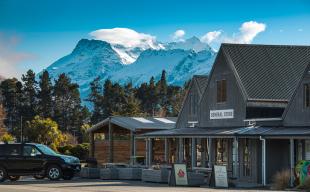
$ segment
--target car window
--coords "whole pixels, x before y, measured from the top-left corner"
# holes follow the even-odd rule
[[[24,145],[23,152],[23,156],[29,156],[33,157],[41,154],[37,149],[36,147],[27,145],[25,147]]]
[[[8,145],[6,150],[6,154],[10,156],[17,156],[21,155],[21,149],[20,145]]]
[[[0,156],[3,156],[5,152],[4,151],[4,146],[2,145],[0,145]]]

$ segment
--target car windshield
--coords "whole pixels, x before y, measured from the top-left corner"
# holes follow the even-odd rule
[[[49,155],[56,155],[57,153],[55,151],[44,145],[37,145],[37,146],[44,154]]]

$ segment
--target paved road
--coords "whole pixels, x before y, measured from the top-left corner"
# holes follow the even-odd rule
[[[160,184],[146,183],[138,181],[111,181],[95,180],[75,179],[71,181],[62,181],[52,182],[48,180],[37,181],[32,179],[23,179],[17,182],[6,182],[0,184],[0,192],[79,192],[77,191],[86,192],[166,192],[203,192],[224,191],[217,189],[211,189],[204,187],[167,187],[167,184]],[[243,191],[258,191],[256,190],[240,190]],[[236,190],[227,190],[230,191],[238,191]]]

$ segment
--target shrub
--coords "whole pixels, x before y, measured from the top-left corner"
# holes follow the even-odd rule
[[[14,141],[14,137],[10,134],[9,133],[5,133],[2,137],[1,135],[0,141],[5,142],[7,142]]]
[[[82,160],[84,160],[88,158],[89,154],[89,147],[90,147],[89,143],[81,143],[83,144],[73,145],[68,145],[60,147],[58,147],[58,152],[59,152],[66,155],[71,155],[77,157]]]
[[[310,192],[310,177],[306,178],[306,179],[303,184],[304,185],[299,186],[299,189],[305,190],[309,192]]]
[[[290,183],[290,170],[283,170],[281,171],[276,173],[273,178],[273,188],[276,190],[283,190],[289,187]]]

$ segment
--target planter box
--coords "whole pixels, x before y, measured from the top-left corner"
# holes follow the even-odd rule
[[[93,179],[97,179],[100,178],[100,169],[98,168],[92,168],[84,167],[81,169],[80,176],[83,178]]]
[[[119,178],[118,173],[118,169],[116,168],[103,168],[101,169],[100,170],[100,179],[107,180],[118,180]]]
[[[188,172],[188,185],[191,186],[200,186],[205,184],[205,178],[203,173]]]
[[[120,180],[141,180],[142,168],[117,168],[118,172],[118,176]]]
[[[146,182],[163,183],[168,183],[169,170],[164,168],[160,170],[147,169],[143,169],[142,172],[142,181]]]

